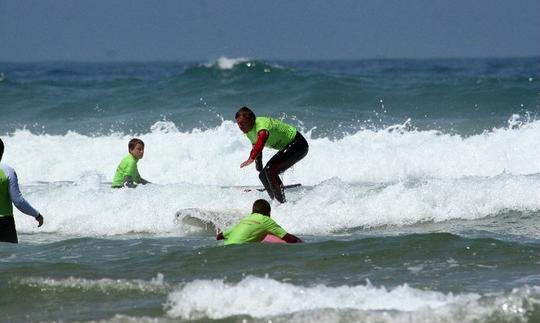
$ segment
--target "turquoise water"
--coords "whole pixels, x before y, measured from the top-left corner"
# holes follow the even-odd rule
[[[0,244],[0,322],[48,321],[161,322],[177,321],[264,322],[342,322],[540,322],[540,121],[540,59],[416,60],[380,60],[325,62],[273,62],[223,58],[213,62],[179,63],[48,63],[22,64],[0,63],[4,78],[0,83],[0,134],[7,147],[2,161],[16,168],[25,198],[45,215],[45,224],[39,229],[30,217],[15,212],[20,244]],[[247,104],[258,114],[275,116],[297,126],[307,138],[311,148],[307,158],[283,175],[284,182],[304,184],[287,192],[288,204],[272,204],[275,221],[307,242],[300,245],[248,245],[224,247],[214,239],[214,229],[184,221],[187,212],[224,229],[249,211],[253,200],[266,197],[265,192],[248,192],[225,186],[260,185],[254,169],[239,169],[251,148],[232,120],[235,111]],[[145,157],[139,163],[140,174],[156,184],[129,190],[112,190],[108,185],[132,135],[146,141]]]
[[[3,114],[0,130],[10,132],[23,127],[39,132],[60,133],[71,130],[86,134],[108,133],[112,130],[127,132],[145,133],[157,120],[169,120],[182,130],[214,127],[231,118],[241,105],[251,106],[257,111],[298,121],[307,129],[315,128],[314,133],[319,136],[341,136],[344,131],[355,132],[361,127],[379,127],[390,126],[411,118],[415,126],[424,129],[437,129],[467,134],[503,126],[513,113],[539,113],[538,80],[540,76],[539,58],[520,59],[448,60],[382,60],[322,62],[267,62],[252,60],[223,58],[215,62],[201,63],[125,63],[106,64],[70,63],[15,64],[0,63],[0,69],[5,75],[5,80],[0,83],[0,104]]]

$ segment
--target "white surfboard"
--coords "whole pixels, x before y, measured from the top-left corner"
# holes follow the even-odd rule
[[[221,186],[221,188],[231,189],[229,188],[241,190],[245,192],[258,191],[262,192],[265,191],[265,187],[261,185],[256,185],[252,186]],[[296,188],[301,186],[303,185],[299,183],[295,183],[295,184],[284,185],[283,188],[285,189],[289,189]]]

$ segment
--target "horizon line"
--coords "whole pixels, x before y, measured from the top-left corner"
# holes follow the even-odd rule
[[[540,53],[535,55],[511,56],[485,56],[437,57],[392,57],[380,56],[360,58],[258,58],[246,56],[229,57],[227,56],[220,56],[216,58],[200,59],[112,59],[108,60],[62,59],[8,60],[0,59],[0,64],[18,64],[41,63],[105,63],[103,64],[112,63],[190,63],[213,62],[223,58],[228,59],[245,59],[251,61],[296,62],[317,62],[356,61],[373,61],[396,60],[422,61],[453,60],[484,60],[515,59],[531,59],[540,58]]]

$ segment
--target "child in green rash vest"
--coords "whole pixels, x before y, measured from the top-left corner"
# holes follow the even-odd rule
[[[249,158],[240,165],[241,168],[248,166],[255,161],[256,169],[259,173],[259,178],[264,186],[271,199],[275,199],[282,203],[286,202],[282,182],[279,175],[292,166],[307,155],[309,147],[307,142],[303,136],[294,127],[279,120],[267,117],[256,116],[248,107],[243,107],[236,112],[235,119],[239,128],[247,137],[253,145]],[[265,146],[279,151],[267,162],[263,169],[262,162],[262,151]]]
[[[280,238],[288,243],[299,243],[303,241],[300,238],[288,233],[282,228],[270,217],[271,209],[270,204],[265,199],[259,199],[254,202],[252,209],[252,214],[249,215],[240,220],[240,222],[231,228],[219,233],[216,237],[217,240],[221,240],[225,239],[224,245],[235,244],[240,244],[254,242],[261,242],[267,234],[271,234]]]
[[[139,184],[143,184],[151,183],[141,177],[138,171],[137,166],[138,161],[143,158],[144,152],[144,143],[141,139],[134,138],[129,141],[128,146],[129,155],[122,159],[122,160],[118,166],[112,182],[112,187],[115,188],[127,187],[134,188]]]
[[[42,215],[27,202],[22,195],[19,188],[17,175],[14,169],[7,165],[0,162],[0,238],[0,242],[5,242],[18,243],[18,240],[13,213],[12,203],[22,212],[35,218],[38,223],[38,227],[42,226],[44,220]],[[0,161],[2,158],[4,150],[4,143],[0,138]]]

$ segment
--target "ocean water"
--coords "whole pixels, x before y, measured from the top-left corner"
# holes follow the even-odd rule
[[[321,61],[266,61],[243,58],[221,58],[215,61],[183,63],[0,63],[0,136],[7,147],[2,162],[16,168],[24,197],[46,217],[41,229],[32,218],[15,211],[20,244],[0,244],[0,321],[163,322],[540,322],[540,58],[498,59]],[[215,240],[213,226],[223,229],[248,213],[254,200],[267,197],[266,192],[246,192],[228,186],[259,185],[255,168],[239,169],[251,146],[233,122],[234,112],[245,104],[258,114],[275,117],[297,126],[311,146],[307,157],[282,175],[285,183],[302,183],[301,187],[287,190],[287,204],[272,203],[272,216],[287,230],[306,241],[299,245],[257,244],[224,247]],[[154,184],[134,189],[112,190],[109,186],[117,164],[127,153],[127,141],[137,136],[146,142],[145,156],[139,163],[140,174]],[[199,217],[200,223],[187,221],[188,215]],[[265,161],[274,152],[265,148]]]

